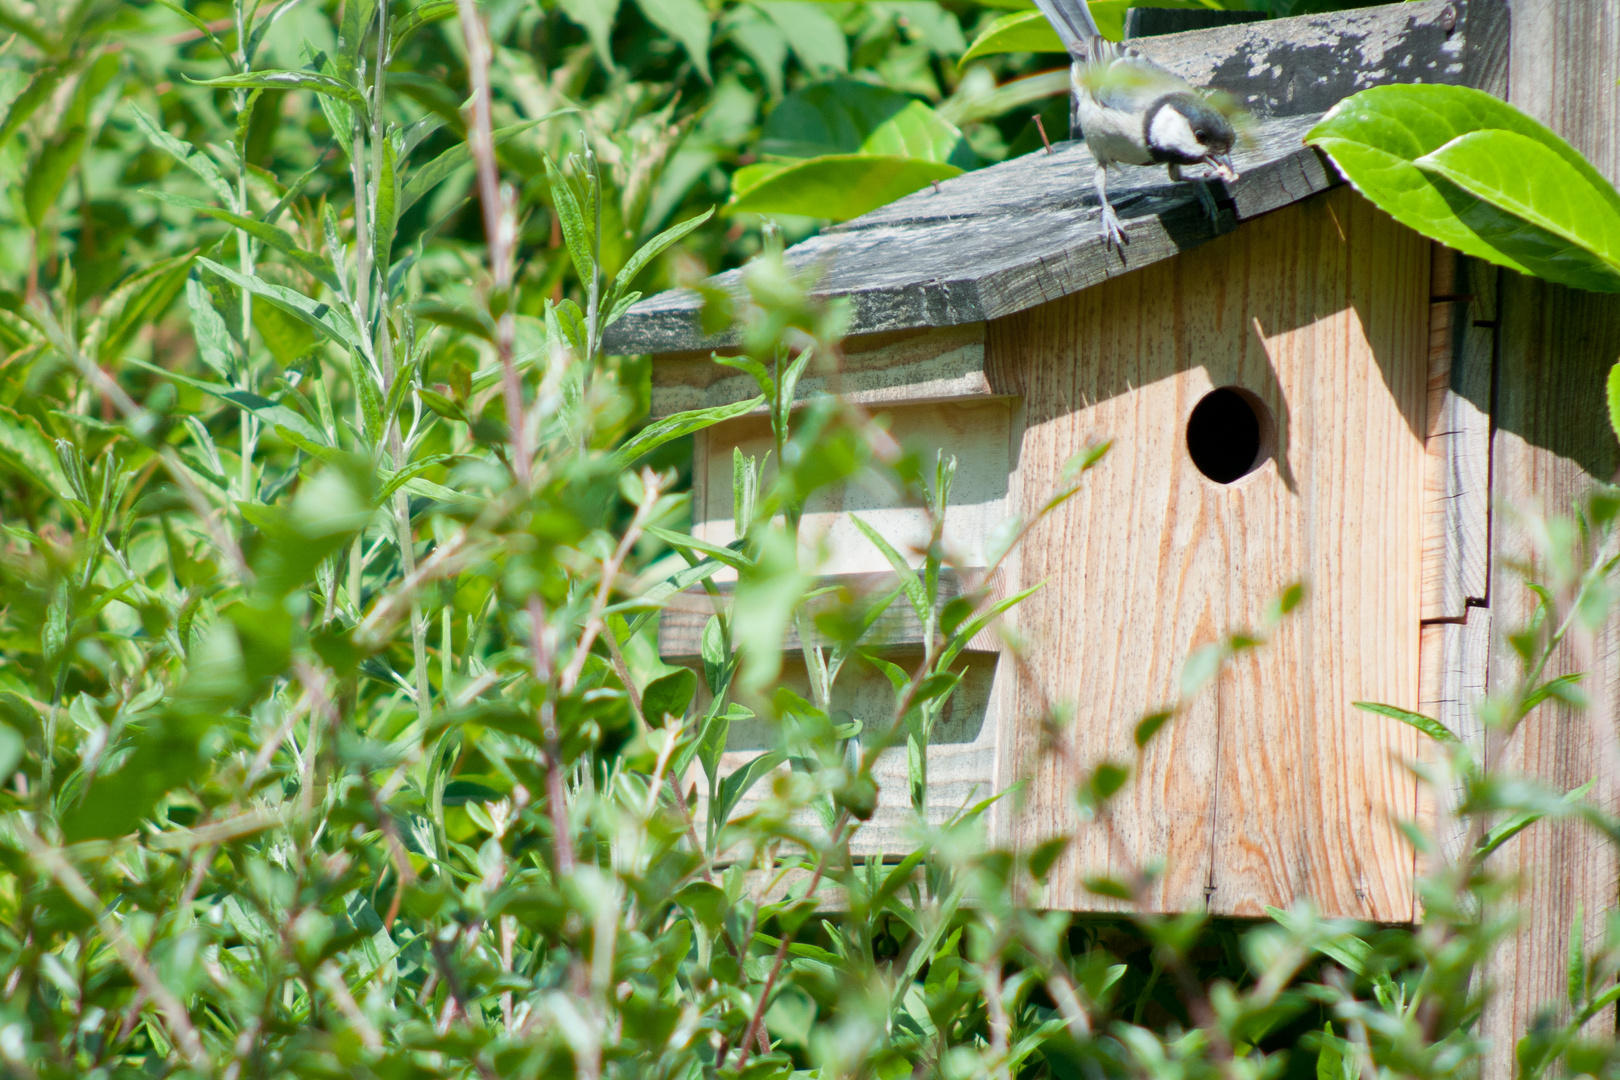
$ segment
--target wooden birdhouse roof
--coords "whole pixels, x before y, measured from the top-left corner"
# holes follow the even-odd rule
[[[1330,164],[1301,139],[1327,109],[1356,90],[1387,83],[1424,82],[1491,87],[1505,65],[1505,6],[1496,0],[1430,0],[1143,38],[1134,43],[1142,52],[1194,84],[1234,95],[1255,120],[1233,158],[1241,176],[1219,195],[1219,221],[1210,222],[1189,184],[1171,184],[1163,167],[1121,167],[1111,171],[1109,193],[1129,239],[1123,254],[1102,244],[1092,183],[1094,161],[1082,142],[1067,142],[942,182],[823,232],[787,250],[788,265],[815,274],[817,295],[849,298],[852,308],[851,335],[961,325],[1008,315],[1075,292],[1198,245],[1255,217],[1310,196],[1339,182]],[[705,336],[699,327],[700,296],[692,290],[672,290],[639,302],[606,331],[605,346],[616,353],[670,353],[723,348],[736,344],[735,330]],[[721,288],[741,291],[741,271],[731,270],[711,280]]]

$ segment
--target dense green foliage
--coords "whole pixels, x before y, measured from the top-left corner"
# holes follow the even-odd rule
[[[10,196],[0,214],[0,1001],[0,1072],[25,1077],[782,1076],[1110,1077],[1459,1076],[1477,1070],[1478,967],[1512,914],[1488,856],[1528,821],[1553,813],[1620,828],[1573,796],[1492,774],[1433,720],[1383,709],[1433,735],[1443,751],[1427,771],[1472,829],[1460,850],[1427,842],[1426,923],[1415,929],[1326,924],[1303,907],[1262,926],[1212,925],[1199,917],[1081,920],[1041,910],[1042,883],[1063,840],[1017,853],[987,845],[982,801],[947,819],[912,818],[913,855],[890,865],[852,855],[880,797],[903,818],[927,799],[926,745],[960,680],[963,646],[1006,609],[963,567],[964,595],[941,605],[939,531],[915,553],[868,535],[896,570],[888,595],[818,593],[799,556],[798,516],[815,491],[854,479],[904,493],[941,520],[954,464],[893,441],[881,419],[829,396],[790,409],[802,373],[836,360],[842,310],[810,300],[749,216],[708,217],[750,155],[812,161],[831,143],[765,144],[807,129],[761,121],[767,105],[845,94],[837,75],[911,95],[864,134],[911,110],[884,150],[930,148],[949,121],[961,167],[1039,145],[1028,119],[983,104],[1040,62],[1000,52],[959,72],[955,59],[999,13],[970,5],[438,0],[0,3],[0,159]],[[771,452],[736,462],[736,543],[720,548],[687,535],[679,440],[730,409],[646,423],[646,362],[601,354],[602,331],[636,289],[752,255],[749,302],[711,314],[742,321],[744,355],[725,361],[758,381]],[[1579,692],[1547,659],[1608,614],[1619,500],[1602,492],[1572,521],[1541,523],[1542,609],[1513,642],[1523,669],[1483,706],[1491,739],[1505,740],[1539,702]],[[1571,953],[1569,1002],[1520,1044],[1526,1072],[1608,1070],[1610,1043],[1580,1027],[1615,997],[1616,937]],[[700,672],[661,663],[652,636],[661,608],[694,604],[707,615]],[[890,676],[893,699],[859,718],[833,708],[833,686],[862,665]],[[1128,746],[1114,762],[1087,763],[1078,804],[1102,822],[1132,769]],[[925,627],[921,652],[883,655],[869,635],[879,613],[898,605]],[[1188,658],[1187,701],[1236,651],[1264,647],[1265,626]],[[765,735],[752,764],[722,775],[718,760],[734,725]],[[886,752],[908,762],[906,791],[880,793],[872,766]],[[1054,505],[1110,460],[1098,446],[1079,455]],[[1153,869],[1090,885],[1128,902]],[[1174,706],[1140,724],[1139,744],[1179,721]],[[780,645],[795,633],[804,679],[789,678]],[[1032,523],[1014,520],[997,534],[1003,555]],[[1062,728],[1064,702],[1031,722]],[[1273,618],[1310,599],[1290,589]]]
[[[1308,141],[1325,149],[1355,188],[1400,222],[1457,250],[1525,274],[1592,291],[1620,292],[1620,192],[1573,147],[1533,118],[1482,91],[1462,86],[1377,86],[1343,101],[1308,134]]]

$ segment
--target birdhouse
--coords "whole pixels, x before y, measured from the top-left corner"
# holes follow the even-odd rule
[[[944,530],[965,566],[983,566],[989,531],[1011,515],[1031,515],[1063,481],[1064,464],[1083,447],[1109,439],[1113,449],[1072,498],[1043,520],[998,570],[1003,594],[1045,583],[1007,616],[1024,645],[1017,658],[987,636],[929,750],[930,811],[939,817],[1023,779],[1021,797],[998,804],[991,827],[998,841],[1026,847],[1058,834],[1076,834],[1051,875],[1048,905],[1104,911],[1119,905],[1084,889],[1085,877],[1162,862],[1150,907],[1249,917],[1308,896],[1329,914],[1392,922],[1414,918],[1414,852],[1398,826],[1423,812],[1408,762],[1421,752],[1411,728],[1352,707],[1362,699],[1418,709],[1423,620],[1453,618],[1483,587],[1484,488],[1470,454],[1488,429],[1469,417],[1451,321],[1463,292],[1453,260],[1358,197],[1302,138],[1327,108],[1356,89],[1384,82],[1484,83],[1495,69],[1487,7],[1434,1],[1142,38],[1141,51],[1197,85],[1219,87],[1245,103],[1255,122],[1234,156],[1240,177],[1217,190],[1217,219],[1160,168],[1122,168],[1109,189],[1128,238],[1121,252],[1101,240],[1088,151],[1076,140],[958,177],[826,230],[787,251],[789,265],[819,269],[818,293],[849,298],[854,319],[839,371],[803,379],[801,399],[834,390],[882,415],[896,437],[955,455],[958,475]],[[608,332],[611,351],[653,353],[655,413],[744,401],[756,392],[747,377],[710,359],[737,346],[735,335],[704,336],[696,293],[673,290],[638,303]],[[921,509],[852,486],[808,507],[803,528],[826,541],[832,576],[875,579],[890,568],[849,520],[860,515],[897,543],[927,531]],[[761,455],[770,441],[766,417],[744,415],[697,435],[693,474],[693,531],[718,544],[733,539],[732,450]],[[1262,622],[1269,604],[1296,581],[1308,597],[1261,648],[1241,654],[1141,753],[1132,736],[1141,716],[1176,701],[1184,660],[1201,646]],[[1136,763],[1107,825],[1081,822],[1074,795],[1084,768],[1108,758]],[[883,772],[884,800],[863,839],[870,851],[902,850],[895,827],[909,807],[903,750]],[[674,610],[664,615],[659,647],[673,663],[696,658],[702,622]],[[1053,701],[1072,705],[1063,754],[1043,753],[1042,716]],[[848,710],[887,709],[886,681],[845,688]],[[727,752],[733,768],[766,744],[739,727]],[[918,641],[899,614],[886,640],[901,651]],[[713,284],[738,288],[735,270]]]

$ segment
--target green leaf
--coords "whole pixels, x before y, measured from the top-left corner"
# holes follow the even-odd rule
[[[1524,829],[1547,816],[1548,811],[1532,809],[1518,812],[1489,830],[1478,842],[1478,857],[1484,860]],[[1572,806],[1581,801],[1595,784],[1595,780],[1568,792],[1559,802]]]
[[[642,694],[643,716],[650,725],[658,726],[663,724],[666,716],[679,720],[684,716],[695,695],[697,687],[697,674],[690,668],[680,667],[649,682]]]
[[[125,345],[144,326],[162,314],[180,291],[198,252],[192,250],[157,262],[126,279],[105,300],[85,335],[84,352],[102,363],[114,362]]]
[[[1418,159],[1416,164],[1427,172],[1439,174],[1476,197],[1581,247],[1620,273],[1620,202],[1612,198],[1613,187],[1604,191],[1586,182],[1579,170],[1542,142],[1514,131],[1492,130],[1469,133]]]
[[[1612,431],[1620,438],[1620,360],[1616,361],[1607,378],[1606,391],[1609,417]]]
[[[1161,710],[1147,715],[1137,724],[1134,734],[1134,741],[1139,748],[1145,747],[1164,725],[1174,717],[1174,710]]]
[[[547,155],[545,162],[547,181],[553,204],[577,277],[584,282],[592,280],[595,270],[593,231],[580,204],[574,187]]]
[[[1394,706],[1364,701],[1351,702],[1355,707],[1364,711],[1398,720],[1405,723],[1437,741],[1445,743],[1455,743],[1460,742],[1457,736],[1436,719]]]
[[[155,366],[135,358],[127,358],[125,362],[153,373],[195,388],[245,411],[254,413],[272,427],[284,426],[308,441],[319,444],[324,442],[324,436],[299,412],[255,393],[206,382]]]
[[[15,773],[18,762],[21,760],[25,747],[24,739],[16,730],[7,724],[0,722],[0,775],[11,776]]]
[[[205,258],[198,258],[200,264],[229,283],[269,302],[338,342],[366,354],[366,346],[347,313],[325,302],[317,301],[289,288],[273,284],[255,276],[245,276],[223,265]]]
[[[1620,291],[1620,267],[1596,253],[1613,249],[1620,194],[1575,150],[1543,125],[1486,93],[1462,86],[1404,85],[1371,88],[1345,100],[1307,135],[1307,141],[1329,152],[1340,172],[1363,194],[1401,223],[1467,254],[1559,283],[1599,291]],[[1512,154],[1508,160],[1489,160],[1493,149]]]
[[[151,191],[151,195],[170,204],[188,208],[231,225],[241,230],[287,257],[293,263],[310,274],[335,291],[340,289],[340,281],[335,270],[326,258],[305,249],[295,237],[278,227],[253,218],[246,217],[191,197],[160,191]]]
[[[397,227],[400,202],[400,195],[392,142],[384,139],[381,146],[381,170],[375,181],[375,204],[373,208],[374,264],[386,290],[394,236]]]
[[[419,477],[427,470],[455,459],[455,455],[443,454],[436,454],[411,463],[403,468],[390,473],[384,472],[378,478],[383,482],[376,499],[380,506],[397,491]]]
[[[997,618],[1038,591],[1044,583],[1037,584],[1001,599],[968,621],[958,626],[950,636],[952,642],[941,654],[940,663],[949,664],[965,649],[975,636],[987,627]]]
[[[728,820],[731,812],[746,793],[758,780],[767,775],[785,759],[785,755],[775,750],[758,755],[731,773],[722,782],[714,820],[723,823]]]
[[[661,540],[678,550],[685,550],[698,553],[738,570],[751,567],[753,563],[749,557],[729,547],[723,547],[687,534],[680,533],[657,526],[647,526],[646,531],[648,535]]]
[[[841,221],[859,216],[933,183],[959,175],[963,170],[957,166],[912,158],[853,154],[827,156],[787,166],[758,165],[742,168],[733,176],[734,194],[726,208],[728,213],[792,214]]]
[[[23,184],[23,203],[29,223],[36,229],[42,225],[49,210],[54,206],[83,150],[88,134],[84,125],[76,125],[53,136],[45,142],[31,163]]]
[[[52,94],[68,72],[62,66],[47,63],[38,70],[25,88],[11,102],[4,121],[0,123],[0,148],[4,147],[11,137]]]
[[[826,71],[845,72],[849,71],[849,56],[848,41],[842,29],[824,4],[805,0],[755,0],[754,7],[763,12],[774,25],[803,67],[814,74]]]
[[[236,194],[228,183],[212,158],[190,143],[171,135],[137,107],[131,106],[130,111],[150,143],[168,153],[201,179],[225,205],[236,208]]]
[[[912,101],[872,131],[862,143],[859,151],[864,154],[905,157],[921,160],[952,163],[965,168],[978,163],[967,149],[960,131],[922,102]]]
[[[51,440],[36,419],[0,405],[0,468],[25,480],[30,484],[51,493],[62,493],[70,490]]]
[[[714,212],[712,207],[702,214],[688,219],[664,231],[640,247],[615,277],[613,285],[613,296],[621,295],[647,265],[664,251],[710,219]]]
[[[456,0],[427,0],[402,17],[394,20],[390,32],[390,52],[397,52],[401,44],[422,27],[453,16],[457,13],[458,4]]]
[[[919,621],[927,626],[929,615],[929,602],[925,586],[908,562],[874,527],[857,515],[851,515],[850,520],[883,555],[894,571]]]
[[[412,171],[400,191],[397,214],[402,215],[417,201],[458,169],[472,161],[469,144],[462,142],[453,146],[426,164]],[[540,117],[494,130],[492,134],[494,144],[498,147],[524,131],[557,116],[577,111],[571,107],[552,111]]]
[[[876,130],[916,100],[910,96],[888,88],[846,78],[818,82],[791,93],[773,109],[762,128],[758,152],[771,157],[810,158],[830,154],[859,153]]]
[[[1012,13],[995,19],[974,41],[959,61],[959,67],[978,57],[994,54],[1019,52],[1067,54],[1067,49],[1042,12],[1036,10]]]
[[[673,902],[687,909],[698,922],[712,931],[720,927],[730,904],[723,890],[709,882],[693,881],[681,888],[673,897]]]
[[[605,67],[611,71],[614,67],[611,52],[611,36],[620,0],[559,0],[559,6],[566,16],[586,31],[594,49]]]
[[[700,0],[637,0],[638,5],[647,19],[675,40],[680,42],[705,82],[712,82],[708,56],[712,19],[708,9]]]
[[[1355,1046],[1347,1040],[1335,1035],[1331,1023],[1327,1023],[1322,1034],[1316,1069],[1316,1080],[1358,1080],[1361,1070]]]
[[[761,396],[732,404],[682,412],[664,417],[649,424],[615,451],[613,458],[615,468],[623,468],[660,446],[676,439],[757,409],[765,404],[765,399]]]
[[[358,88],[335,76],[316,72],[285,70],[271,70],[224,76],[207,80],[187,80],[198,86],[231,89],[306,90],[341,102],[364,111],[367,104],[365,94]]]

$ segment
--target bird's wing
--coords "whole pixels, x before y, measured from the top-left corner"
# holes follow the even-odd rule
[[[1036,4],[1057,33],[1072,57],[1083,60],[1093,56],[1092,43],[1101,35],[1085,0],[1035,0]]]
[[[1138,111],[1145,108],[1155,100],[1171,93],[1193,92],[1191,86],[1173,73],[1135,52],[1117,47],[1112,58],[1089,64],[1079,78],[1080,85],[1103,107],[1125,111]]]

